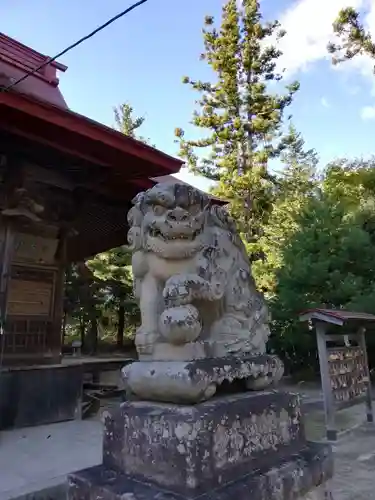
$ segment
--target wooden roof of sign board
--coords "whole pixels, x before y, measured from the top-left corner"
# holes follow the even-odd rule
[[[358,322],[356,323],[365,322],[375,322],[375,315],[370,314],[366,313],[356,312],[338,309],[333,309],[315,308],[302,311],[299,315],[300,321],[316,320],[337,325],[342,326],[348,322]]]
[[[59,80],[56,75],[56,70],[65,71],[66,67],[57,62],[53,62],[10,90],[0,92],[0,129],[29,139],[37,144],[44,145],[92,164],[115,169],[118,175],[125,176],[127,180],[138,179],[139,188],[151,187],[153,183],[148,178],[154,176],[166,175],[177,172],[183,162],[102,124],[69,110],[58,87]],[[0,84],[3,88],[49,58],[0,33]]]

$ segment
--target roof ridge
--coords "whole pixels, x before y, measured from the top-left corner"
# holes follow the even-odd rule
[[[0,32],[0,50],[5,52],[4,46],[12,52],[14,51],[18,51],[22,54],[38,60],[41,62],[48,60],[50,57],[14,39],[2,32]],[[56,61],[51,61],[50,65],[61,71],[66,71],[67,68],[68,67]]]

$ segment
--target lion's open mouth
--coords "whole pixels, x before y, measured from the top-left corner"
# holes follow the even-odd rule
[[[175,241],[177,240],[192,241],[198,237],[201,233],[201,230],[197,230],[188,234],[186,233],[171,234],[167,234],[163,233],[160,229],[156,228],[150,228],[149,233],[151,237],[161,239],[165,241]]]

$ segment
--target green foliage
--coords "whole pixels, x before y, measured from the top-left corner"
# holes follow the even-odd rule
[[[75,334],[77,329],[82,343],[88,352],[95,352],[98,340],[98,323],[101,317],[102,305],[105,300],[106,293],[102,286],[100,285],[87,267],[84,262],[78,262],[70,265],[67,269],[65,275],[64,322],[64,329],[63,333],[64,337],[69,333]],[[66,323],[69,318],[69,324]]]
[[[102,288],[85,267],[85,263],[75,263],[68,267],[65,274],[65,292],[64,309],[66,314],[73,318],[86,323],[91,319],[93,310],[96,315],[100,315],[99,311],[105,298],[105,293]]]
[[[115,119],[115,127],[117,130],[125,135],[141,141],[149,145],[151,140],[139,135],[139,128],[144,124],[145,120],[145,116],[135,117],[133,107],[128,103],[124,103],[113,108]]]
[[[342,308],[355,311],[374,312],[375,288],[375,205],[374,201],[375,189],[375,172],[372,161],[357,160],[353,161],[342,160],[328,166],[324,172],[320,187],[302,208],[295,220],[298,227],[281,245],[276,273],[274,293],[270,301],[273,323],[272,347],[282,354],[292,368],[300,368],[301,363],[313,365],[317,361],[314,334],[298,322],[298,313],[305,309],[313,307]]]
[[[92,259],[87,262],[88,267],[92,270],[93,274],[99,279],[111,283],[117,283],[130,291],[132,287],[131,258],[131,252],[125,247],[118,247],[97,255]]]
[[[258,288],[264,292],[269,299],[275,294],[276,274],[283,264],[283,251],[287,241],[300,229],[299,215],[305,208],[309,201],[317,192],[318,182],[316,171],[317,161],[317,153],[313,150],[305,150],[305,144],[303,139],[291,124],[288,135],[284,138],[285,148],[280,157],[283,167],[282,172],[278,175],[277,190],[272,212],[269,218],[262,228],[263,232],[259,240],[259,245],[262,249],[264,258],[253,263],[253,270]]]
[[[338,64],[345,61],[350,60],[359,55],[365,55],[375,59],[375,45],[372,39],[370,32],[366,31],[360,20],[360,14],[351,6],[340,11],[337,18],[333,24],[333,30],[339,39],[339,43],[330,42],[328,46],[328,50],[332,57],[333,64]]]
[[[322,184],[324,192],[332,199],[344,201],[348,210],[355,210],[358,206],[362,206],[375,198],[375,157],[368,160],[358,159],[351,160],[345,159],[338,160],[327,165],[325,169]]]
[[[298,315],[302,310],[313,307],[344,308],[364,311],[368,306],[368,296],[374,294],[375,270],[373,264],[375,257],[375,248],[368,233],[363,229],[361,223],[352,216],[348,216],[344,204],[335,204],[324,196],[322,199],[312,199],[309,204],[303,211],[300,218],[300,231],[296,232],[285,246],[283,254],[284,262],[277,274],[278,282],[274,298],[271,302],[272,315],[277,336],[274,340],[274,347],[285,352],[285,356],[292,365],[316,359],[314,335],[298,322]]]
[[[367,291],[369,286],[375,277],[373,267],[375,252],[369,235],[353,216],[348,215],[343,204],[334,205],[327,198],[311,200],[299,219],[301,230],[295,233],[284,249],[284,264],[278,274],[279,282],[277,288],[278,300],[282,301],[286,296],[286,301],[300,308],[320,305],[327,307],[344,307],[356,300],[357,294],[362,295],[363,290]],[[282,314],[286,314],[285,303]]]
[[[290,196],[309,196],[315,193],[316,189],[317,175],[316,170],[318,162],[318,155],[314,149],[305,150],[305,141],[301,135],[291,123],[288,133],[284,138],[284,148],[281,154],[280,158],[283,165],[283,169],[281,173],[281,181],[279,181],[279,192],[278,197],[285,199]]]
[[[206,16],[203,32],[204,52],[201,57],[212,69],[214,81],[202,81],[184,77],[183,81],[199,94],[198,109],[194,113],[192,123],[203,131],[204,137],[198,140],[187,140],[181,127],[174,131],[180,143],[180,156],[185,159],[190,169],[219,181],[215,194],[229,200],[231,213],[237,222],[243,237],[253,255],[260,251],[257,244],[262,225],[268,218],[274,199],[274,177],[268,172],[268,161],[279,156],[285,146],[282,128],[285,112],[299,86],[297,82],[287,85],[284,93],[278,94],[270,91],[270,83],[282,81],[282,76],[276,72],[276,65],[281,53],[276,46],[266,43],[272,36],[277,40],[284,36],[278,21],[267,23],[262,19],[259,2],[255,0],[242,0],[240,8],[237,0],[229,0],[224,4],[220,26],[216,25],[213,16]]]
[[[106,288],[106,301],[103,303],[107,317],[117,311],[118,321],[117,343],[120,347],[123,343],[124,331],[133,333],[135,326],[139,320],[139,311],[138,306],[133,295],[133,279],[131,267],[131,252],[125,247],[118,247],[97,255],[86,263],[95,277],[102,282],[102,286]]]

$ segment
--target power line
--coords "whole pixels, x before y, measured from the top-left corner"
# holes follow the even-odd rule
[[[23,75],[23,76],[6,87],[1,88],[0,91],[7,91],[14,87],[38,71],[57,59],[64,55],[71,50],[92,37],[102,30],[107,27],[114,22],[130,12],[148,1],[149,0],[140,0],[133,4],[125,10],[113,17],[105,23],[97,28],[93,31],[68,47],[53,57],[48,59],[43,63],[37,67]]]

